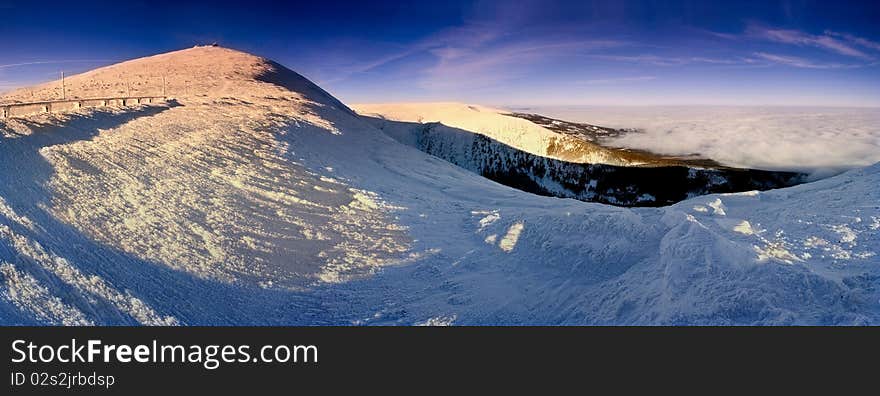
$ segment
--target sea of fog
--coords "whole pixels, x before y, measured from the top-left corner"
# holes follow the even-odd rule
[[[727,165],[775,170],[795,170],[813,172],[817,177],[880,162],[880,108],[762,107],[694,106],[644,107],[638,106],[616,107],[592,106],[556,106],[520,108],[516,109],[564,120],[618,128],[639,128],[643,133],[632,133],[604,142],[611,145],[649,150],[670,155],[699,154]]]

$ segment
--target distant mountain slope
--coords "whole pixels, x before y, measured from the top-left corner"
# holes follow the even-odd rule
[[[620,153],[609,150],[591,142],[557,133],[524,119],[505,115],[503,111],[480,106],[457,103],[401,103],[399,104],[362,104],[354,105],[354,109],[360,113],[369,116],[377,116],[388,120],[421,123],[440,122],[445,125],[479,134],[511,146],[528,153],[569,162],[627,166],[642,164],[633,161]]]
[[[607,141],[614,138],[618,138],[629,133],[639,133],[635,130],[623,130],[604,127],[589,124],[572,122],[550,118],[539,114],[511,112],[506,114],[515,117],[526,119],[555,132],[571,136],[578,139],[592,142],[602,146],[619,152],[633,163],[642,164],[642,166],[686,166],[719,169],[726,168],[716,161],[694,155],[688,156],[674,156],[662,155],[642,150],[626,149],[618,147],[609,147]]]
[[[619,136],[623,131],[580,123],[574,123],[553,119],[535,114],[519,113],[460,103],[391,103],[387,104],[357,104],[352,106],[361,114],[397,121],[424,123],[438,122],[448,126],[476,133],[532,154],[568,162],[581,163],[647,167],[660,166],[692,166],[710,168],[724,168],[720,164],[706,159],[665,156],[642,151],[622,149],[602,146],[602,137]]]
[[[503,184],[537,194],[624,206],[664,206],[699,195],[788,187],[803,182],[805,175],[793,172],[779,172],[725,167],[708,160],[685,159],[603,147],[584,137],[582,132],[575,133],[570,129],[591,130],[589,125],[559,122],[534,115],[516,116],[483,107],[444,103],[443,104],[355,105],[373,125],[403,143]],[[545,123],[547,128],[534,124],[532,120]],[[459,125],[470,129],[454,128],[446,125]],[[578,161],[568,161],[561,158],[576,158]],[[400,121],[413,119],[417,122]]]

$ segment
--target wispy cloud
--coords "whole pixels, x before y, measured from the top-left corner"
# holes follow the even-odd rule
[[[880,51],[880,43],[846,33],[842,33],[826,30],[825,33],[826,35],[840,38],[845,40],[850,43],[866,48],[874,50]]]
[[[546,65],[553,61],[570,60],[591,52],[631,44],[606,35],[599,37],[585,33],[587,27],[566,25],[551,26],[540,24],[529,23],[530,17],[543,8],[539,2],[526,2],[529,4],[505,5],[484,5],[490,9],[486,13],[476,12],[460,25],[446,27],[418,40],[408,43],[398,43],[395,48],[388,48],[382,56],[358,60],[358,50],[342,54],[338,66],[332,67],[323,66],[319,73],[328,77],[320,79],[322,83],[335,83],[349,80],[386,66],[392,75],[409,79],[415,87],[425,89],[482,88],[522,76],[540,65]]]
[[[763,26],[752,24],[747,27],[746,31],[746,35],[757,38],[780,43],[818,48],[837,53],[843,55],[865,59],[874,59],[874,56],[864,52],[850,43],[850,40],[842,40],[836,37],[842,37],[826,33],[821,35],[815,35],[796,30],[770,28]]]
[[[741,35],[704,31],[708,35],[728,40],[762,40],[802,47],[816,48],[849,57],[858,58],[862,61],[855,63],[827,62],[813,60],[802,57],[765,52],[753,52],[750,56],[741,58],[742,62],[761,65],[772,65],[777,64],[800,68],[819,69],[849,69],[876,66],[878,55],[873,51],[880,51],[880,43],[850,34],[826,30],[822,34],[817,35],[797,30],[770,27],[756,23],[749,23]]]
[[[698,87],[704,81],[715,79],[726,86],[731,73],[756,81],[788,78],[789,68],[805,69],[795,77],[808,81],[806,69],[816,70],[814,78],[845,75],[844,70],[869,67],[880,60],[879,43],[847,33],[832,31],[801,31],[746,22],[734,33],[686,28],[658,37],[653,33],[614,24],[571,24],[566,17],[550,22],[541,18],[541,4],[533,8],[502,7],[502,11],[492,10],[462,17],[463,22],[411,41],[382,42],[371,49],[337,42],[331,43],[336,50],[329,56],[326,50],[314,58],[321,62],[321,83],[343,81],[333,89],[369,97],[387,87],[394,87],[417,99],[503,98],[511,92],[524,97],[543,95],[548,101],[565,96],[580,101],[584,85],[613,95],[618,87],[641,86],[647,95],[668,86]],[[774,82],[754,88],[755,95],[767,95]],[[820,71],[840,69],[833,74]],[[698,95],[689,91],[680,95]]]
[[[820,69],[845,69],[862,67],[863,65],[842,64],[836,63],[818,63],[804,58],[791,56],[759,52],[755,52],[753,55],[757,58],[768,62],[801,68]]]
[[[727,59],[703,57],[677,57],[650,55],[602,55],[591,56],[596,59],[634,63],[639,63],[660,66],[679,66],[698,63],[707,64],[732,65],[748,63],[746,59],[736,58]]]
[[[595,79],[586,80],[578,81],[577,83],[589,85],[603,85],[625,83],[647,81],[655,80],[657,78],[654,76],[638,76],[634,77],[623,77],[617,78]]]
[[[468,41],[454,42],[429,51],[438,60],[434,66],[426,70],[425,78],[422,82],[424,86],[433,88],[452,87],[464,84],[480,86],[512,78],[517,75],[517,71],[534,64],[577,55],[596,50],[626,45],[619,41],[598,39],[575,41],[539,40],[517,41],[506,43],[484,43],[476,45]]]
[[[332,77],[320,80],[321,84],[331,84],[346,80],[356,75],[370,72],[381,67],[406,58],[418,52],[418,48],[410,48],[403,50],[394,52],[375,58],[359,61],[349,60],[343,65],[332,68]]]
[[[735,40],[740,38],[740,36],[736,34],[729,33],[725,33],[702,29],[692,28],[695,30],[709,35],[718,38],[729,40]]]
[[[0,69],[5,69],[19,67],[41,65],[61,64],[76,63],[93,63],[110,62],[114,62],[117,60],[101,59],[93,59],[89,60],[83,59],[76,60],[60,60],[38,61],[16,63],[6,64],[0,64]]]

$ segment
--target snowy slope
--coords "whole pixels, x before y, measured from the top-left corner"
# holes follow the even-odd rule
[[[93,98],[127,96],[155,96],[164,94],[176,97],[191,97],[237,93],[247,86],[256,88],[255,78],[271,71],[273,65],[266,60],[245,53],[217,47],[195,47],[190,49],[161,54],[120,63],[67,77],[64,82],[66,98]],[[60,80],[34,86],[18,89],[0,96],[0,103],[23,101],[58,100],[62,98],[62,86]]]
[[[485,182],[481,178],[436,159],[395,152],[383,145],[359,144],[354,147],[374,147],[375,153],[319,140],[310,154],[317,165],[341,151],[348,160],[334,171],[355,177],[362,184],[381,186],[379,195],[406,209],[398,214],[415,240],[414,250],[427,256],[417,264],[388,270],[354,288],[361,294],[360,286],[380,295],[393,294],[376,318],[367,318],[364,323],[411,323],[431,319],[455,318],[457,324],[516,323],[559,324],[665,324],[876,323],[878,311],[877,266],[878,191],[874,186],[880,179],[880,165],[811,184],[771,192],[705,196],[660,209],[632,209],[534,196]],[[368,298],[363,309],[377,310]]]
[[[395,103],[393,104],[359,104],[352,107],[361,114],[394,121],[426,123],[441,122],[445,125],[475,133],[531,154],[569,162],[625,166],[642,164],[618,153],[587,141],[560,134],[524,119],[507,115],[505,111],[480,106],[457,103]]]
[[[651,166],[624,166],[571,162],[532,153],[479,133],[447,126],[439,122],[426,123],[395,121],[385,118],[364,116],[370,123],[398,141],[507,186],[542,195],[624,206],[665,206],[691,197],[708,194],[772,189],[800,184],[806,176],[796,173],[729,168],[703,161],[687,162],[654,157],[649,154],[642,157],[651,161]],[[458,114],[454,120],[461,124],[475,123],[470,114]],[[493,127],[496,134],[504,130],[503,124]],[[404,105],[406,109],[415,105]],[[498,118],[508,118],[497,114]]]
[[[663,208],[635,209],[538,196],[503,186],[395,140],[298,75],[259,58],[217,47],[171,53],[163,58],[170,68],[186,61],[194,79],[221,59],[233,73],[213,77],[225,82],[166,106],[42,116],[0,124],[0,324],[768,324],[851,324],[880,322],[878,251],[880,164],[809,184],[768,192],[702,196]]]

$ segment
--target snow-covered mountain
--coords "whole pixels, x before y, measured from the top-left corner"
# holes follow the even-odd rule
[[[621,151],[607,149],[592,142],[555,132],[526,119],[506,115],[505,111],[481,106],[456,103],[395,103],[393,104],[364,104],[354,105],[355,109],[362,114],[386,120],[414,123],[439,123],[496,141],[530,154],[573,163],[603,164],[621,166],[646,165],[645,159],[632,157]]]
[[[792,186],[805,180],[806,176],[795,172],[768,171],[725,167],[708,159],[671,157],[602,146],[582,132],[575,134],[575,128],[592,132],[598,130],[608,133],[610,129],[583,124],[566,123],[531,114],[513,114],[478,106],[450,103],[354,105],[373,125],[398,141],[505,185],[537,194],[624,206],[664,206],[698,195],[768,189]]]
[[[201,47],[133,61],[74,77],[67,83],[85,87],[120,84],[117,80],[96,83],[97,76],[120,79],[154,69],[194,84],[168,94],[176,99],[167,105],[81,111],[0,121],[0,324],[761,324],[875,324],[880,322],[879,260],[880,163],[823,180],[779,190],[701,196],[660,208],[629,208],[536,195],[499,184],[400,141],[401,136],[374,125],[301,76],[265,59],[222,48]]]

